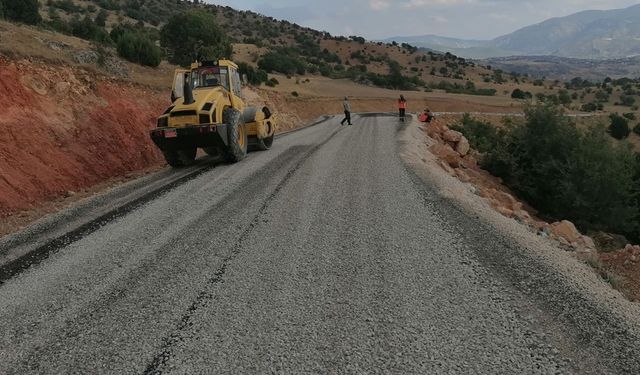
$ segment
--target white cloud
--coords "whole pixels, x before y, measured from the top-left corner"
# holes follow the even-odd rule
[[[475,3],[477,0],[410,0],[405,2],[402,6],[405,8],[424,8],[437,5],[445,5],[445,6],[465,3],[468,4]]]
[[[369,3],[370,8],[375,11],[382,11],[390,7],[390,5],[391,5],[389,0],[370,0]]]

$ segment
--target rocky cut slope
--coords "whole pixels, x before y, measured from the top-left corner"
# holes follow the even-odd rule
[[[161,155],[148,139],[147,131],[155,125],[155,118],[168,104],[166,93],[152,90],[142,86],[106,78],[84,68],[56,65],[34,60],[10,60],[0,56],[0,100],[4,105],[0,119],[0,217],[37,206],[42,202],[69,195],[110,179],[164,163]]]

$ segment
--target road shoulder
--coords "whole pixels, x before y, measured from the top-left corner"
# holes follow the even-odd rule
[[[439,165],[437,157],[428,151],[429,143],[415,120],[398,132],[398,151],[407,168],[423,188],[438,196],[442,202],[439,206],[445,216],[457,223],[460,233],[477,241],[478,247],[475,251],[479,262],[504,283],[512,286],[522,297],[521,305],[540,322],[565,333],[556,335],[557,340],[567,337],[573,337],[573,343],[564,343],[579,358],[589,361],[589,356],[603,352],[606,356],[606,367],[615,371],[631,371],[640,369],[640,359],[629,361],[624,352],[630,350],[637,352],[640,329],[640,306],[629,301],[606,283],[590,268],[568,252],[559,248],[550,240],[540,237],[515,220],[504,217],[490,207],[487,201],[475,194],[473,186],[462,182],[446,173]],[[494,232],[503,243],[480,245],[484,238],[487,231]]]

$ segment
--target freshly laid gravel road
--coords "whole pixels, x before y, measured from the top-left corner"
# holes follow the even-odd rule
[[[0,374],[56,373],[111,374],[325,373],[468,374],[640,373],[640,345],[635,329],[616,316],[580,297],[578,288],[549,282],[521,282],[530,271],[532,280],[556,280],[550,270],[527,259],[526,252],[476,218],[468,218],[410,171],[398,156],[397,134],[405,126],[392,116],[355,116],[354,126],[340,126],[337,119],[281,137],[270,151],[252,153],[240,164],[215,166],[55,252],[39,263],[0,284]],[[577,293],[561,306],[552,301],[559,293]],[[491,257],[509,253],[507,266]]]

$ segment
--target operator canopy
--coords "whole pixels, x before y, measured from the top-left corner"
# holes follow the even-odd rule
[[[192,87],[195,89],[205,87],[211,87],[222,86],[229,91],[228,82],[228,69],[225,67],[204,67],[193,70],[191,74],[192,82]]]

